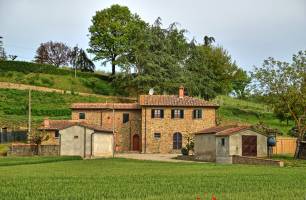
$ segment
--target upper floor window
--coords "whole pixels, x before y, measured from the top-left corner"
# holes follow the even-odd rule
[[[180,109],[175,109],[171,110],[171,118],[184,118],[184,110]]]
[[[164,118],[164,110],[162,109],[152,109],[151,112],[151,117],[154,118]]]
[[[193,110],[193,119],[201,119],[202,117],[202,109],[197,109]]]
[[[123,113],[123,123],[127,123],[129,120],[129,113]]]
[[[85,119],[85,113],[79,113],[79,119]]]
[[[225,146],[225,138],[221,138],[221,145],[224,146]]]
[[[159,140],[161,136],[161,133],[154,133],[154,139]]]

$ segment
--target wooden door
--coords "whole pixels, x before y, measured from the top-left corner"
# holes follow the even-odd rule
[[[242,136],[242,156],[257,156],[257,136]]]
[[[139,135],[135,134],[133,137],[133,151],[139,151],[140,149],[140,145],[139,144],[140,140]]]

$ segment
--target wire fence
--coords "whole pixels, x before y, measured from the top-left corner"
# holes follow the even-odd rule
[[[28,137],[27,132],[26,130],[17,130],[19,131],[4,132],[0,132],[0,144],[3,143],[21,142],[27,141]]]

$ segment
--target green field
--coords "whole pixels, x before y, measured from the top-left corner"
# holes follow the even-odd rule
[[[239,199],[243,200],[254,199],[291,199],[304,200],[306,196],[306,167],[286,167],[282,168],[259,166],[227,165],[220,165],[204,163],[169,163],[149,161],[141,161],[121,159],[99,159],[97,160],[77,160],[61,162],[55,162],[39,164],[31,164],[11,166],[0,166],[0,199],[16,200],[21,199],[45,199],[56,200],[69,199],[73,200],[90,199],[144,199],[155,200],[159,199],[186,200],[195,200],[198,195],[202,199],[209,199],[213,193],[218,200],[233,199]]]

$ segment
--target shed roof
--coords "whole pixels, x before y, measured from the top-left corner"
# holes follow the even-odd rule
[[[180,97],[176,95],[141,95],[140,97],[139,104],[142,106],[172,106],[197,107],[218,107],[220,106],[216,104],[211,102],[206,101],[202,99],[186,96]]]
[[[37,129],[42,130],[61,130],[74,126],[80,126],[85,127],[89,129],[91,129],[95,131],[111,133],[113,132],[112,130],[103,128],[102,126],[94,125],[79,121],[73,120],[48,120],[48,119],[44,121],[44,123]]]
[[[231,125],[227,125],[225,126],[217,126],[205,129],[201,131],[195,133],[196,135],[207,134],[215,134],[217,136],[228,136],[234,134],[243,130],[246,130],[252,128],[249,126],[245,126]]]

